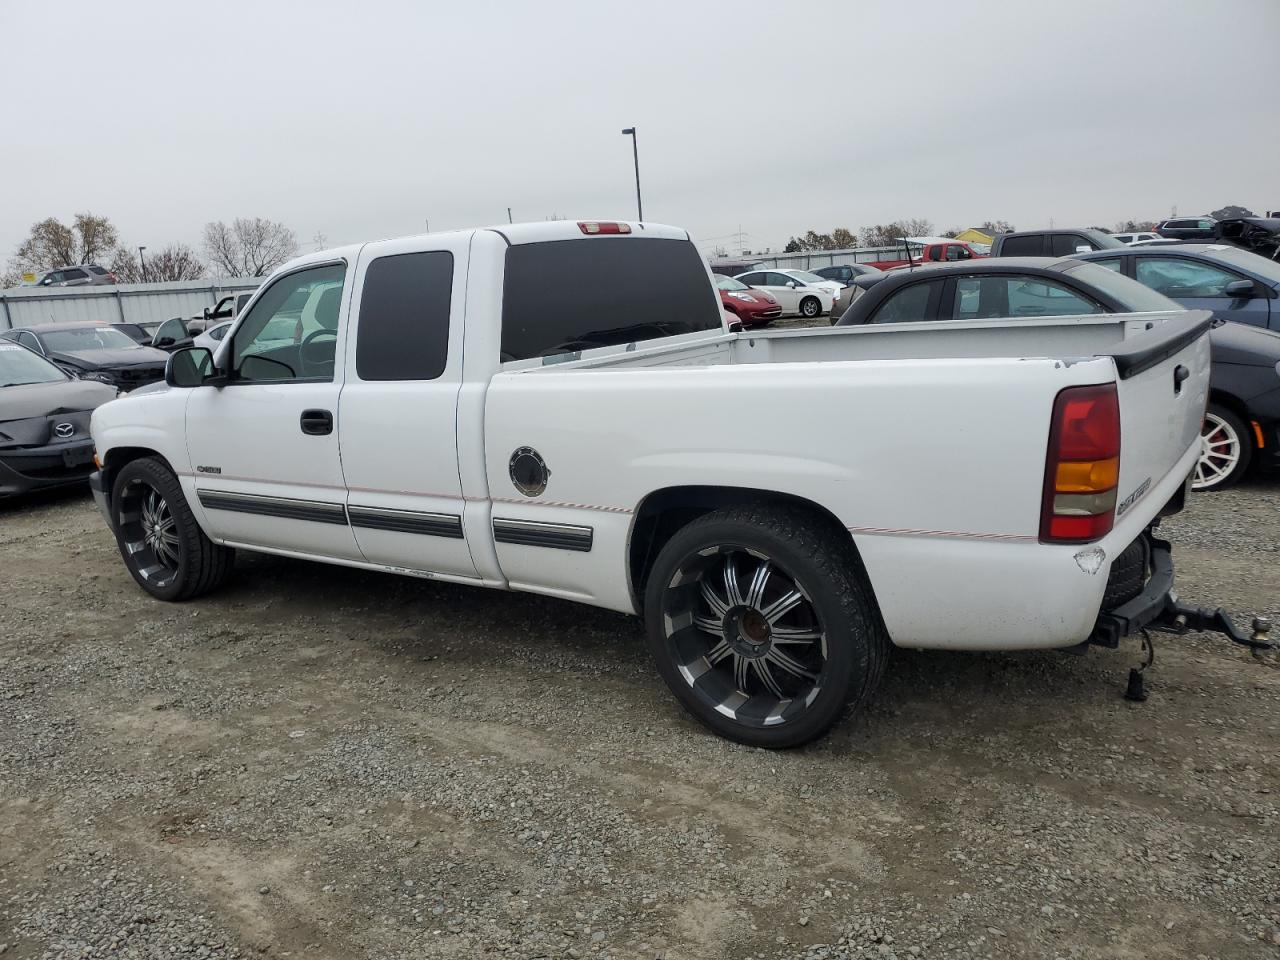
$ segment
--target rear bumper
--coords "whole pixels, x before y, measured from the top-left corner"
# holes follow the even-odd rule
[[[0,450],[0,498],[33,491],[83,483],[93,469],[92,458],[93,445],[90,439],[52,444],[46,446]]]
[[[1141,590],[1137,595],[1115,607],[1101,611],[1088,642],[1108,647],[1117,647],[1121,638],[1137,633],[1165,615],[1173,603],[1174,569],[1171,546],[1168,542],[1155,538],[1149,532],[1142,535],[1149,547],[1149,576]]]

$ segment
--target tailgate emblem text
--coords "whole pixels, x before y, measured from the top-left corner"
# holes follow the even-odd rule
[[[1129,509],[1150,487],[1152,482],[1149,476],[1131,493],[1118,505],[1116,512],[1117,517],[1121,515]]]

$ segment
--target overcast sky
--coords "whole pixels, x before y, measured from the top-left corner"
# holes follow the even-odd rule
[[[206,221],[261,215],[287,223],[307,251],[320,232],[331,244],[483,224],[550,217],[635,217],[631,145],[619,129],[637,125],[646,219],[678,224],[736,250],[739,225],[749,249],[778,248],[791,234],[924,216],[941,229],[1003,218],[1020,227],[1102,224],[1203,212],[1228,203],[1280,209],[1280,82],[1274,72],[1280,23],[1279,0],[1030,3],[969,0],[891,2],[476,2],[135,2],[42,4],[29,0],[0,0],[0,85],[7,105],[0,196],[0,259],[7,259],[34,221],[88,211],[112,218],[127,244],[198,243]]]

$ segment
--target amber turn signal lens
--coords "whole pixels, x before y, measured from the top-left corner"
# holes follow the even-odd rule
[[[1119,457],[1111,457],[1106,459],[1093,461],[1069,461],[1059,462],[1056,469],[1055,490],[1060,493],[1091,493],[1104,491],[1116,487],[1118,483]]]

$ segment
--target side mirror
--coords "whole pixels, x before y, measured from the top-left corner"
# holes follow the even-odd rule
[[[192,347],[177,351],[171,354],[166,364],[165,381],[169,386],[189,388],[204,385],[213,378],[215,371],[211,352],[205,348]]]
[[[1224,295],[1236,298],[1250,298],[1254,296],[1256,292],[1254,282],[1246,279],[1229,282],[1223,289]]]
[[[173,337],[165,336],[154,340],[152,346],[158,348],[162,348],[173,345],[177,342]]]
[[[207,322],[211,317],[211,309],[207,306],[203,308],[203,317]]]
[[[792,280],[787,282],[786,286],[789,288],[794,289],[800,285],[796,281]]]
[[[728,332],[737,333],[744,331],[744,327],[740,319],[735,319],[728,322],[727,326]]]

